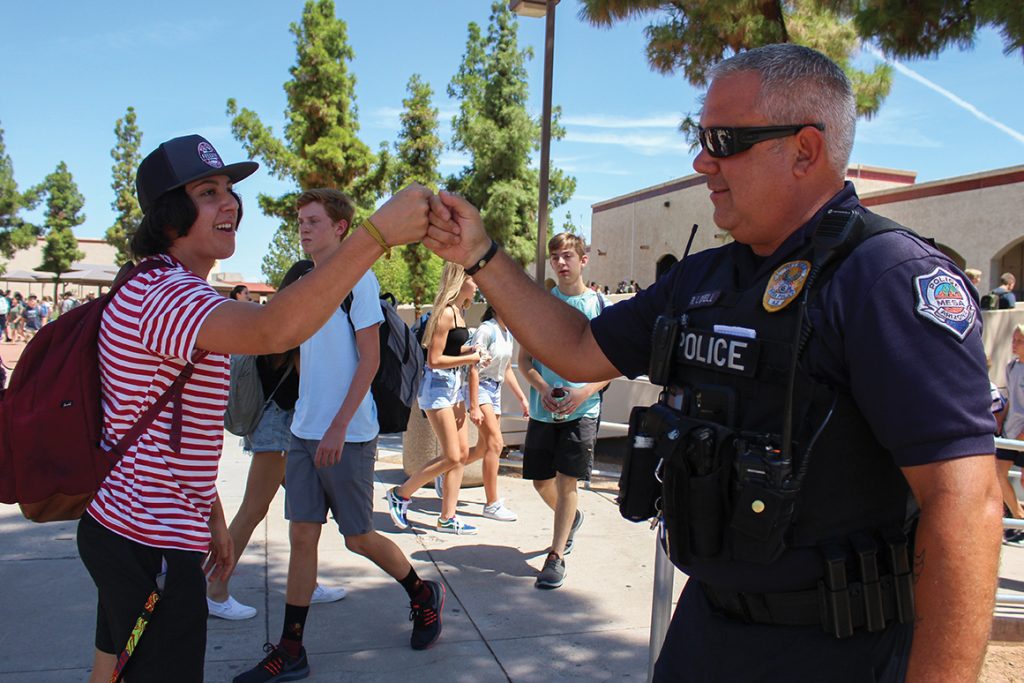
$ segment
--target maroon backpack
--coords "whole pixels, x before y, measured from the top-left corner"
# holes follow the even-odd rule
[[[76,519],[81,516],[117,460],[137,440],[168,402],[179,396],[194,367],[190,362],[169,389],[141,416],[131,430],[109,451],[102,447],[101,383],[98,350],[98,334],[104,309],[121,286],[141,273],[167,265],[160,260],[148,260],[131,269],[125,277],[120,277],[106,294],[71,310],[44,326],[29,343],[15,366],[8,389],[0,389],[0,503],[18,503],[27,519],[39,522]],[[176,449],[180,438],[180,404],[178,400],[172,426],[172,447]]]

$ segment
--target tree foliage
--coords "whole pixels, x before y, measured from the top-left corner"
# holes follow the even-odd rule
[[[370,212],[386,184],[389,155],[377,156],[357,136],[359,128],[354,94],[355,78],[347,66],[355,55],[348,43],[346,23],[335,16],[333,0],[310,0],[305,4],[300,22],[291,24],[290,29],[295,38],[297,58],[290,70],[291,79],[283,85],[287,96],[286,122],[281,139],[251,110],[239,107],[234,98],[227,100],[227,113],[231,118],[232,131],[251,157],[262,161],[271,174],[280,179],[293,182],[301,190],[323,187],[332,187],[349,194],[358,206],[357,217]],[[299,251],[293,192],[280,197],[258,196],[260,208],[269,216],[277,217],[281,222],[262,266],[263,274],[271,281],[279,281]]]
[[[707,86],[709,70],[717,63],[738,52],[773,43],[791,42],[813,48],[829,56],[844,69],[853,83],[859,116],[870,117],[876,113],[891,89],[892,68],[880,63],[870,73],[852,67],[852,58],[858,46],[857,32],[852,20],[842,17],[821,0],[589,0],[581,0],[580,17],[596,26],[611,26],[615,21],[653,14],[653,20],[645,29],[648,62],[654,70],[666,75],[681,70],[690,84],[701,89]],[[684,131],[692,129],[693,123],[689,116],[683,124]]]
[[[887,54],[901,59],[934,56],[950,45],[970,48],[979,29],[987,24],[1002,32],[1005,53],[1019,51],[1024,58],[1024,3],[1019,0],[925,0],[914,2],[895,2],[891,0],[581,0],[580,17],[596,26],[609,26],[617,21],[651,15],[653,20],[646,28],[648,62],[655,71],[666,74],[680,70],[694,87],[705,88],[710,67],[733,53],[772,43],[791,42],[817,49],[836,61],[847,73],[853,84],[859,116],[870,117],[876,113],[892,87],[892,68],[881,63],[870,72],[855,69],[851,62],[861,40],[873,41]],[[682,126],[686,131],[694,126],[689,116]]]
[[[475,23],[469,24],[466,51],[459,69],[449,85],[448,95],[459,100],[459,112],[453,119],[452,148],[470,155],[470,164],[458,175],[447,179],[448,187],[459,192],[480,209],[488,234],[495,238],[512,258],[524,266],[532,262],[536,253],[536,228],[539,173],[529,165],[531,153],[540,148],[540,121],[530,117],[526,107],[528,92],[525,61],[533,56],[530,50],[519,50],[517,43],[518,22],[504,2],[493,2],[486,38]],[[552,167],[549,180],[550,207],[557,207],[568,201],[575,189],[575,179]],[[551,139],[560,139],[564,134],[555,111]]]
[[[408,97],[403,100],[403,110],[400,116],[401,125],[398,142],[394,144],[395,156],[390,182],[391,190],[395,192],[414,181],[436,191],[441,178],[438,169],[443,144],[438,134],[438,109],[432,105],[433,89],[416,74],[412,74],[407,85]],[[439,258],[419,243],[415,243],[399,248],[406,270],[408,298],[402,300],[411,301],[417,310],[432,297],[438,283],[440,268]],[[377,273],[383,287],[383,269]]]
[[[58,292],[61,275],[71,269],[71,264],[85,257],[85,253],[78,249],[78,242],[72,230],[86,221],[83,211],[85,200],[65,163],[61,161],[55,170],[46,177],[41,186],[46,198],[46,210],[44,224],[46,238],[42,253],[42,262],[38,269],[54,273],[54,300],[58,301]]]
[[[400,304],[413,302],[418,311],[421,305],[415,303],[415,297],[412,287],[412,280],[407,260],[398,257],[398,252],[409,248],[406,246],[393,249],[394,254],[391,259],[378,259],[373,268],[374,273],[378,280],[381,293],[392,293]],[[444,263],[441,259],[431,253],[432,257],[424,261],[424,279],[426,285],[422,295],[422,301],[428,304],[432,302],[438,287]]]
[[[965,49],[972,47],[978,30],[987,26],[998,30],[1003,38],[1004,54],[1019,52],[1024,59],[1024,4],[1019,0],[930,0],[926,2],[893,2],[886,0],[821,0],[822,4],[828,6],[845,17],[851,17],[859,36],[864,39],[875,41],[885,53],[898,58],[932,57],[952,45]]]
[[[116,141],[111,153],[114,163],[112,167],[112,188],[114,192],[114,199],[111,206],[115,213],[115,222],[105,232],[105,240],[117,249],[115,260],[119,266],[130,260],[129,245],[130,236],[142,220],[142,213],[137,199],[134,180],[141,158],[139,151],[141,144],[142,134],[136,123],[136,114],[134,108],[129,106],[124,117],[117,119],[114,130]]]
[[[14,169],[3,139],[4,130],[0,127],[0,258],[10,259],[16,251],[27,248],[34,243],[39,233],[39,228],[21,218],[20,214],[22,210],[33,208],[38,200],[38,189],[23,193],[19,192],[14,176]],[[0,274],[5,273],[5,263],[0,259]]]

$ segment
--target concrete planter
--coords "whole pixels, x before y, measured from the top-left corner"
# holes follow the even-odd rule
[[[411,413],[407,431],[403,434],[403,469],[407,476],[419,471],[428,461],[441,455],[440,446],[427,419],[418,408],[414,407]],[[482,459],[468,466],[465,470],[462,488],[483,486]],[[468,439],[471,447],[476,443],[478,435],[476,426],[470,422]]]

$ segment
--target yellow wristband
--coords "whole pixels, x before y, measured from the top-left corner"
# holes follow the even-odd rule
[[[386,259],[391,259],[391,247],[388,246],[382,235],[375,225],[367,218],[362,222],[361,227],[366,230],[369,235],[379,244],[384,251]]]

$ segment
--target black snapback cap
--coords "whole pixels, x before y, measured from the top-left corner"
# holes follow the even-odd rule
[[[144,214],[161,195],[197,180],[214,175],[227,175],[233,183],[246,178],[258,169],[257,162],[247,161],[225,165],[219,154],[210,142],[198,135],[188,135],[164,142],[159,147],[144,158],[139,167],[136,179],[137,198]]]

